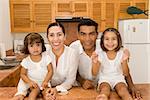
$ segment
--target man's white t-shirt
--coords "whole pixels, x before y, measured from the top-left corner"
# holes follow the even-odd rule
[[[85,79],[89,80],[98,81],[94,79],[92,75],[92,61],[91,57],[90,57],[86,54],[80,41],[81,40],[77,40],[69,45],[71,46],[69,47],[74,48],[77,52],[78,50],[79,60],[78,71],[81,77]],[[96,42],[96,47],[95,51],[96,51],[99,50],[97,51],[101,50],[100,43],[100,39],[97,39]],[[98,79],[98,78],[99,77],[95,78]]]

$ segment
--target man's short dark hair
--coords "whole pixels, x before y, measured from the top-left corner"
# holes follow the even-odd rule
[[[83,26],[95,26],[95,30],[97,33],[98,26],[98,22],[97,24],[94,20],[88,19],[83,19],[79,22],[78,27],[78,33],[80,31],[80,27]]]

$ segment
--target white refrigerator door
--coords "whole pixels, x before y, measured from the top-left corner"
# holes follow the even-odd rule
[[[119,23],[119,30],[121,35],[123,39],[123,42],[126,43],[150,43],[150,19],[134,19],[130,20],[120,20]]]
[[[149,72],[150,73],[149,71],[150,63],[149,64],[150,59],[149,54],[150,56],[150,44],[125,44],[124,46],[128,48],[130,52],[129,66],[130,72],[131,75],[134,82],[135,83],[150,83],[149,74],[150,76]]]

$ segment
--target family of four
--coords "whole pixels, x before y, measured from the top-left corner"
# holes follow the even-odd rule
[[[22,60],[21,65],[22,66],[21,71],[21,77],[18,84],[17,88],[17,92],[12,100],[22,100],[28,95],[29,100],[35,100],[40,92],[43,96],[44,100],[56,100],[56,93],[63,94],[67,94],[69,89],[73,86],[81,86],[85,89],[97,88],[100,94],[94,99],[99,100],[108,100],[109,98],[113,98],[110,93],[111,90],[115,90],[121,99],[125,100],[142,99],[140,92],[136,89],[132,81],[129,71],[128,64],[129,54],[128,50],[123,48],[120,33],[114,28],[109,28],[105,30],[102,34],[101,39],[97,39],[98,33],[97,29],[99,25],[95,21],[88,19],[84,19],[79,22],[78,27],[78,40],[72,43],[69,47],[64,44],[66,37],[65,30],[62,24],[58,23],[52,23],[48,26],[47,31],[47,38],[49,42],[49,45],[45,47],[44,41],[40,34],[36,33],[30,33],[25,37],[24,42],[24,52],[27,56]],[[131,91],[131,93],[128,92]]]

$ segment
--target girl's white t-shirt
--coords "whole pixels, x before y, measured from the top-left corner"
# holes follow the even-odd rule
[[[112,60],[109,59],[105,51],[97,51],[98,56],[98,60],[99,60],[101,64],[100,71],[100,76],[98,77],[114,78],[112,77],[116,78],[114,77],[120,75],[122,76],[123,74],[122,65],[121,64],[124,58],[125,61],[124,56],[124,54],[123,49],[120,49],[117,53],[115,58]]]
[[[52,60],[51,60],[50,56],[45,53],[47,52],[43,52],[42,55],[42,57],[40,61],[39,62],[35,62],[31,60],[30,56],[28,56],[22,60],[21,64],[23,68],[24,67],[26,70],[27,68],[27,76],[32,80],[33,80],[38,83],[41,84],[44,80],[48,71],[47,67],[48,65],[49,64],[50,64]]]

